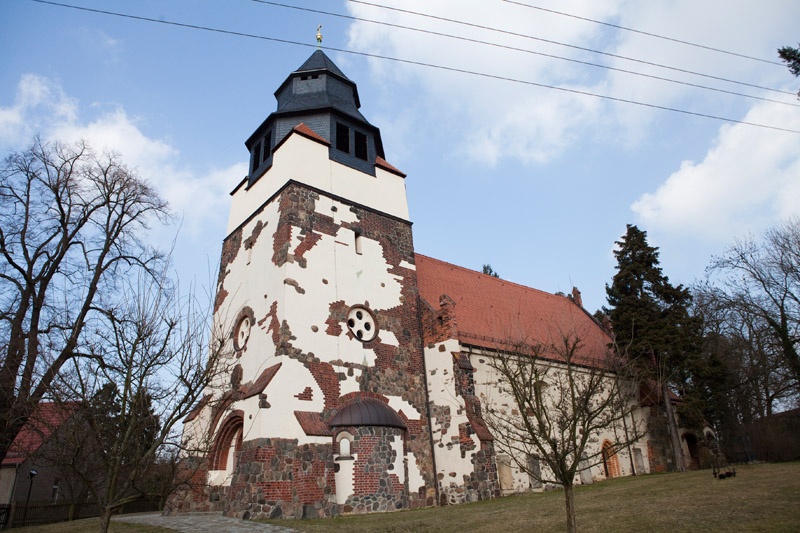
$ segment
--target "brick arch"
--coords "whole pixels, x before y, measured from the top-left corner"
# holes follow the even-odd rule
[[[226,470],[231,449],[236,453],[240,450],[242,442],[243,424],[243,413],[240,409],[229,414],[220,425],[210,453],[210,470]]]
[[[602,447],[602,455],[605,474],[607,478],[620,477],[620,470],[618,458],[614,445],[608,440],[604,440]]]

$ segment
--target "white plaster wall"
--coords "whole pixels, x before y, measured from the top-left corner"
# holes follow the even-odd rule
[[[393,465],[394,469],[390,471],[390,474],[395,474],[398,478],[399,482],[404,484],[406,476],[405,473],[405,459],[403,439],[401,436],[396,436],[391,442],[391,448],[395,453]],[[413,453],[408,455],[413,457]],[[410,486],[410,490],[415,491]]]
[[[273,167],[249,189],[241,186],[233,195],[228,227],[229,234],[289,180],[294,180],[381,211],[405,220],[409,220],[404,178],[377,167],[375,177],[330,160],[328,147],[298,134],[291,134],[281,146],[273,153]]]
[[[500,392],[496,386],[498,377],[497,373],[489,364],[490,355],[480,352],[470,353],[470,360],[475,370],[474,376],[476,392],[482,399],[482,407],[485,411],[488,407],[513,410],[518,408],[513,398]],[[589,457],[591,477],[595,480],[605,479],[604,467],[602,462],[601,449],[603,442],[607,440],[614,442],[624,439],[624,428],[622,422],[618,421],[615,426],[604,429],[591,436],[586,448],[586,452]],[[528,491],[531,483],[528,474],[518,467],[516,462],[512,460],[513,492]],[[631,458],[626,447],[616,452],[621,476],[631,475]],[[646,421],[641,417],[644,410],[638,409],[633,412],[633,420],[629,414],[627,421],[630,431],[635,423],[640,425],[640,429],[644,428]],[[646,441],[644,437],[630,448],[637,446],[643,450],[643,460],[646,470],[649,471]],[[542,471],[545,476],[550,471],[541,460]],[[551,364],[552,371],[563,372],[557,364]],[[581,483],[579,471],[573,480],[577,484]],[[496,452],[499,456],[505,453],[496,448]],[[556,402],[555,398],[551,396],[549,401]],[[526,458],[520,458],[524,465]]]
[[[354,479],[354,467],[358,454],[352,454],[353,459],[342,460],[338,460],[339,471],[335,473],[336,493],[335,495],[337,504],[344,504],[350,496],[354,494],[355,490]]]
[[[404,179],[377,168],[375,177],[328,160],[328,148],[299,135],[291,135],[275,154],[273,167],[248,190],[243,187],[234,193],[228,231],[241,227],[242,242],[249,238],[258,224],[264,225],[252,249],[241,248],[227,268],[224,287],[229,293],[215,317],[229,333],[240,311],[246,306],[253,309],[256,321],[244,352],[233,364],[242,364],[243,383],[252,382],[266,369],[280,361],[283,365],[265,391],[270,408],[258,408],[258,396],[242,403],[246,421],[253,426],[244,433],[244,440],[265,437],[297,438],[302,443],[319,440],[306,435],[293,415],[294,411],[323,411],[324,395],[308,369],[300,362],[287,356],[276,356],[271,327],[275,319],[266,316],[277,300],[277,324],[287,323],[292,333],[292,347],[333,365],[336,372],[346,377],[339,384],[341,394],[358,391],[362,365],[374,366],[375,353],[358,340],[349,338],[346,323],[341,323],[342,334],[334,336],[327,333],[330,304],[342,301],[346,307],[361,303],[376,312],[401,305],[401,277],[390,273],[380,243],[361,236],[361,253],[356,253],[354,231],[342,228],[336,235],[317,234],[319,238],[303,255],[305,262],[290,261],[278,268],[273,262],[273,236],[278,226],[279,215],[277,203],[262,206],[289,178],[405,219],[408,218]],[[321,195],[315,203],[316,213],[332,218],[336,225],[358,222],[349,205]],[[291,227],[290,254],[300,245],[305,237],[297,227]],[[381,329],[378,334],[382,343],[397,346],[399,342],[389,330]],[[312,390],[312,401],[296,398],[307,386]],[[223,378],[220,389],[230,386]],[[405,411],[410,418],[420,415]]]
[[[475,452],[480,449],[480,441],[476,435],[471,436],[475,449],[467,452],[462,459],[459,437],[459,424],[469,422],[465,412],[463,397],[457,395],[453,365],[453,353],[460,353],[460,346],[457,340],[451,339],[425,348],[424,352],[426,366],[430,403],[440,408],[449,406],[449,426],[445,428],[442,419],[437,418],[435,408],[431,413],[431,427],[437,472],[443,476],[441,483],[446,486],[452,483],[458,486],[463,485],[464,476],[468,476],[475,470],[471,460]]]

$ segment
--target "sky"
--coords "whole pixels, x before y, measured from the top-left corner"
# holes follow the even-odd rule
[[[247,173],[248,154],[243,142],[277,106],[273,93],[315,50],[317,26],[322,25],[323,50],[358,87],[363,116],[380,129],[388,162],[404,171],[416,251],[477,271],[488,262],[502,278],[549,292],[569,292],[577,286],[590,313],[605,305],[605,288],[615,274],[614,246],[631,223],[648,232],[649,244],[659,247],[662,269],[674,284],[690,285],[704,278],[708,263],[739,239],[755,236],[800,212],[800,84],[778,60],[776,49],[798,43],[799,1],[675,0],[653,2],[618,0],[416,0],[328,1],[176,0],[64,0],[63,5],[25,0],[0,1],[0,156],[28,147],[34,135],[65,141],[87,139],[96,150],[115,150],[169,201],[178,221],[174,226],[153,228],[150,238],[164,247],[174,246],[175,270],[182,284],[210,288],[225,233],[231,191]]]

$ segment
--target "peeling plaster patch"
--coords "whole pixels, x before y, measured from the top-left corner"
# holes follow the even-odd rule
[[[381,328],[378,338],[381,344],[397,347],[399,346],[399,342],[397,338],[391,330]]]
[[[227,290],[221,285],[218,290],[215,298],[214,307],[214,313],[216,314],[223,303],[229,294]]]
[[[406,268],[406,269],[415,271],[416,269],[415,265],[412,264],[404,260],[403,260],[397,265],[401,268]]]
[[[313,399],[313,390],[309,387],[305,387],[305,388],[302,392],[295,395],[295,399],[296,398],[303,401],[312,401]]]
[[[397,476],[399,483],[404,484],[405,482],[405,474],[403,466],[403,460],[404,454],[403,445],[404,447],[403,439],[395,439],[391,441],[390,445],[394,453],[395,457],[394,465]]]
[[[244,248],[247,250],[251,249],[255,244],[260,234],[266,225],[260,219],[255,225],[252,230],[250,236],[244,240]]]
[[[277,317],[277,310],[278,302],[274,300],[271,305],[269,313],[256,323],[257,325],[263,329],[263,325],[269,318],[270,320],[265,330],[269,333],[271,330],[273,343],[277,348],[280,341],[280,323]]]
[[[242,244],[242,231],[241,228],[235,231],[225,239],[222,249],[219,273],[220,276],[219,283],[222,283],[227,272],[227,268],[235,259]]]
[[[285,279],[284,280],[284,284],[294,287],[296,291],[300,294],[305,294],[305,289],[302,288],[297,281],[291,278],[287,278]]]
[[[358,221],[357,215],[350,210],[349,206],[322,194],[317,200],[314,207],[316,212],[330,216],[337,225],[354,223]]]
[[[340,384],[338,374],[330,363],[322,362],[318,360],[306,361],[306,365],[323,394],[324,400],[324,404],[326,409],[337,407],[340,395]]]
[[[306,268],[307,264],[304,255],[307,251],[311,249],[319,242],[322,237],[321,235],[312,231],[305,234],[299,243],[295,248],[293,255],[298,264],[302,268]]]
[[[327,325],[326,334],[337,337],[341,335],[343,329],[341,324],[345,322],[348,308],[343,301],[339,300],[340,301],[333,302],[329,304],[329,317],[325,322]]]
[[[399,413],[401,410],[405,413],[407,418],[411,420],[419,420],[422,416],[418,410],[407,401],[397,396],[388,396],[389,406]]]
[[[282,266],[288,259],[288,250],[290,246],[291,236],[293,227],[288,224],[279,224],[273,236],[273,263],[277,266]]]

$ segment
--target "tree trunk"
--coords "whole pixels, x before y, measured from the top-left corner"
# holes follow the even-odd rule
[[[112,510],[109,508],[104,508],[102,513],[100,517],[100,527],[99,529],[100,533],[108,533],[112,514]]]
[[[683,472],[686,470],[683,457],[683,453],[674,410],[671,402],[669,389],[665,380],[662,385],[662,396],[663,396],[668,428],[671,440],[676,471]]]
[[[576,514],[574,500],[573,484],[569,484],[564,486],[565,502],[566,506],[567,528],[568,533],[577,533]]]

